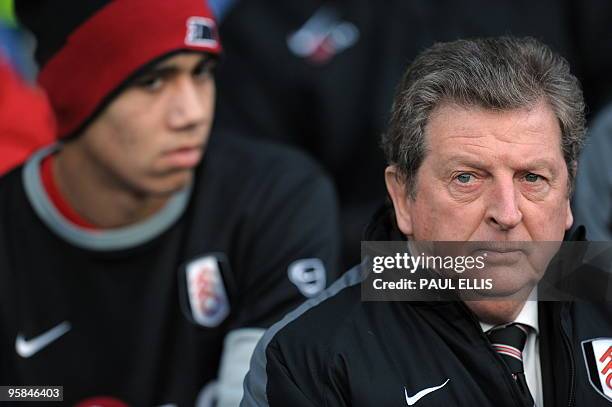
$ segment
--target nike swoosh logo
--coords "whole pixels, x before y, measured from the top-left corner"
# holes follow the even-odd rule
[[[446,385],[449,381],[451,379],[447,379],[444,383],[438,386],[434,387],[427,388],[420,391],[413,396],[411,397],[408,396],[406,388],[404,388],[405,392],[405,396],[407,405],[410,406],[414,405],[417,402],[423,397],[431,393],[440,389]]]
[[[18,355],[24,358],[29,358],[59,338],[71,329],[71,324],[67,321],[64,322],[54,327],[42,334],[27,341],[20,332],[18,335],[15,342],[15,348]]]

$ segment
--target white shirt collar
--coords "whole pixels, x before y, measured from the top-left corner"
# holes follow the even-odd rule
[[[537,335],[539,334],[538,311],[537,292],[535,288],[534,288],[525,304],[513,322],[522,324],[531,327]],[[483,332],[487,332],[497,325],[490,324],[483,322],[479,322]]]

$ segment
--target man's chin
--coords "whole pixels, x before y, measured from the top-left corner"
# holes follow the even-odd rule
[[[510,272],[500,273],[491,272],[489,273],[472,273],[469,275],[462,276],[462,278],[470,278],[480,280],[488,280],[491,284],[485,288],[476,288],[465,291],[464,296],[466,300],[492,300],[496,301],[513,300],[524,300],[538,282],[538,278],[532,275],[524,276],[518,274]]]
[[[193,171],[182,171],[166,175],[157,179],[145,188],[146,193],[150,196],[160,198],[169,197],[186,188],[193,180]]]
[[[517,298],[501,300],[502,299],[488,300],[481,300],[465,301],[466,306],[476,315],[479,321],[491,324],[504,324],[512,321],[517,317],[524,305],[524,304],[528,297],[522,297],[522,299]]]

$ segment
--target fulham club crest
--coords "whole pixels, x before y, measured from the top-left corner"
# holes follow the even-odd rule
[[[189,307],[193,320],[200,325],[211,328],[217,326],[226,318],[229,313],[229,306],[228,299],[220,270],[218,258],[212,255],[208,255],[194,260],[187,264],[185,271],[187,290],[187,294],[189,301]]]
[[[590,382],[597,392],[612,403],[612,338],[598,338],[582,342],[582,349]]]

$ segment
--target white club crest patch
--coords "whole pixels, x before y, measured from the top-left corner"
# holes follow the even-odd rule
[[[582,348],[586,366],[590,382],[597,392],[612,403],[612,338],[598,338],[582,342]]]
[[[186,24],[187,28],[187,31],[185,39],[185,44],[190,46],[207,47],[215,47],[218,45],[215,22],[211,19],[202,17],[189,17]]]
[[[195,260],[186,265],[186,270],[187,288],[190,308],[194,321],[203,326],[208,327],[216,327],[226,318],[229,313],[229,305],[227,296],[220,270],[218,260],[215,256],[209,255]]]

